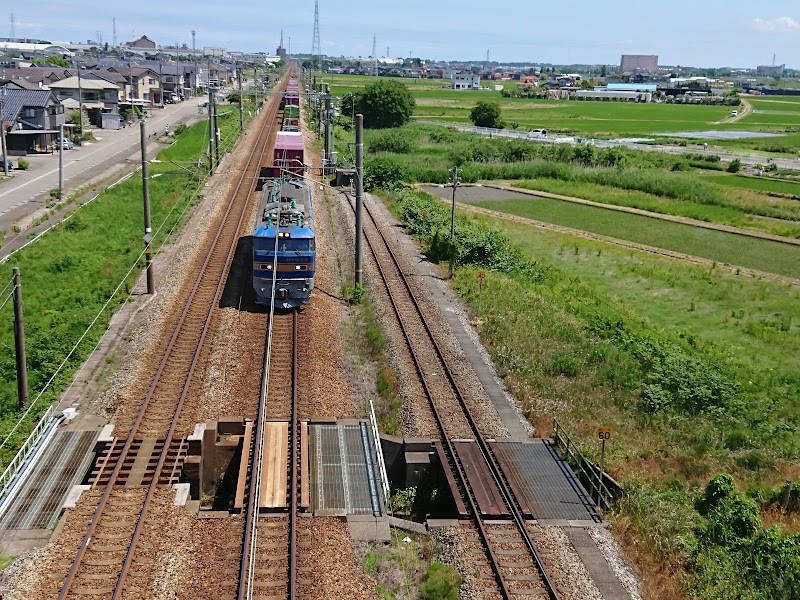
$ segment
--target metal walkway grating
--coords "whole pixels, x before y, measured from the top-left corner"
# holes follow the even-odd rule
[[[309,424],[311,490],[310,494],[313,511],[326,510],[337,510],[356,515],[382,515],[382,508],[375,457],[375,445],[366,422],[356,424]]]
[[[43,529],[52,528],[57,524],[65,497],[74,484],[79,484],[94,459],[92,449],[99,435],[99,431],[85,431],[79,432],[57,431],[42,455],[24,481],[0,518],[0,530],[15,529]]]
[[[602,520],[585,491],[568,466],[558,455],[547,440],[537,440],[533,442],[491,442],[490,445],[508,478],[510,485],[526,516],[539,520],[573,520],[580,521],[591,520],[597,522]]]

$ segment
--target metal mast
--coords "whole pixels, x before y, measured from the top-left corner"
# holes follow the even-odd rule
[[[373,38],[373,47],[372,51],[373,65],[373,75],[377,77],[378,75],[378,64],[377,53],[376,40],[376,36],[374,33]]]
[[[15,40],[15,16],[13,10],[10,15],[10,36],[11,40]]]
[[[321,49],[319,25],[319,19],[318,0],[315,0],[314,28],[313,32],[312,51],[312,63],[316,69],[321,70]]]
[[[112,19],[113,32],[113,36],[112,43],[114,48],[116,48],[118,43],[117,40],[116,22],[116,18],[114,16]]]

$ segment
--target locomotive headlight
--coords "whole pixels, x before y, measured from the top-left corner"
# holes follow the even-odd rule
[[[295,269],[297,270],[301,270],[304,268],[300,265],[295,265]]]

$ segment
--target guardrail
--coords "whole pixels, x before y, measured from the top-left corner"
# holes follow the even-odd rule
[[[18,451],[5,470],[0,477],[0,507],[3,506],[18,477],[27,465],[29,460],[37,450],[39,442],[43,439],[50,429],[51,425],[59,421],[59,418],[53,416],[55,411],[55,404],[52,404],[39,421],[25,442]]]
[[[580,480],[586,487],[593,501],[604,510],[610,508],[621,493],[621,486],[606,473],[601,474],[598,466],[586,459],[578,447],[554,417],[553,424],[553,438],[555,445],[571,468],[576,471]]]
[[[379,431],[375,415],[374,406],[370,398],[370,421],[372,429],[372,433],[375,441],[377,459],[381,481],[381,485],[384,497],[384,510],[388,505],[390,494],[390,490],[387,471],[382,450]]]

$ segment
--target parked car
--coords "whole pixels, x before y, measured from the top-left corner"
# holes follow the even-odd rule
[[[4,158],[6,157],[2,157],[2,161],[0,161],[0,171],[1,173],[3,169],[3,162],[5,162],[7,170],[12,170],[14,166],[13,167],[13,162],[9,159]]]
[[[62,138],[62,139],[56,141],[55,145],[57,149],[60,141],[62,149],[64,149],[69,150],[74,149],[74,144],[71,138]]]
[[[738,116],[738,112],[737,110],[733,110],[732,112],[731,110],[731,117],[736,117]]]

